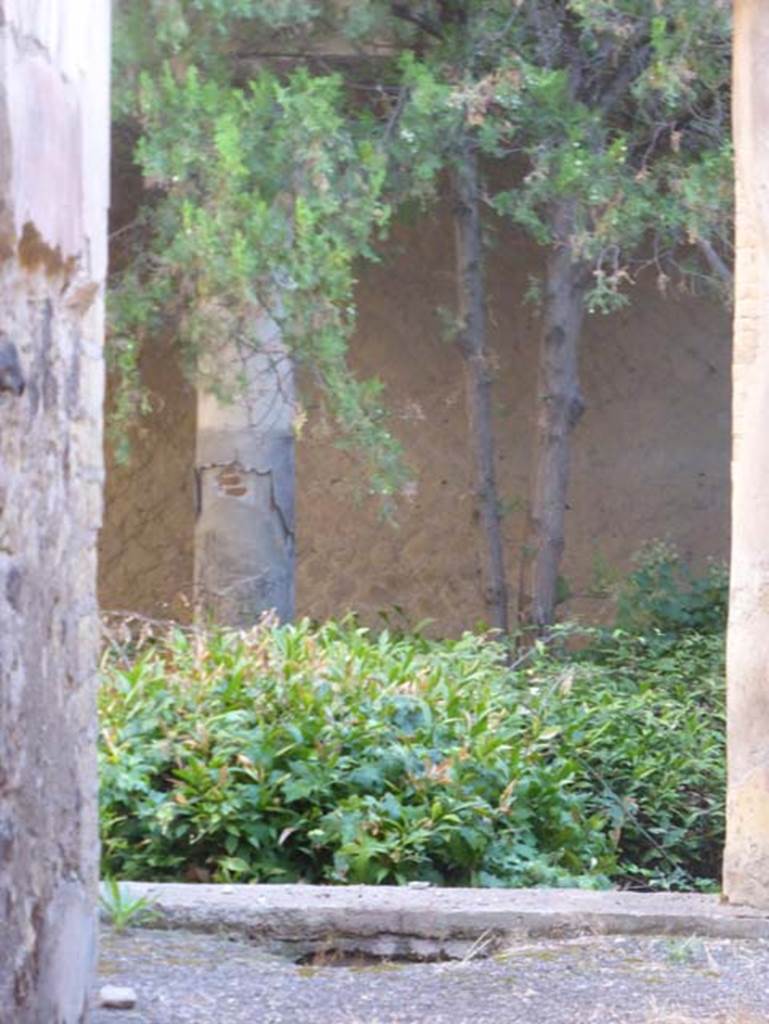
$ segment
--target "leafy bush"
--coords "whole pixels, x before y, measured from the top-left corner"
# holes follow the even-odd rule
[[[475,635],[439,642],[369,632],[351,622],[313,627],[306,622],[293,626],[261,626],[247,633],[169,631],[128,650],[114,644],[105,656],[101,703],[102,836],[105,874],[124,878],[401,883],[420,878],[437,884],[602,886],[614,881],[648,885],[690,886],[715,877],[723,829],[722,650],[718,637],[632,637],[619,632],[591,634],[589,647],[563,661],[540,645],[516,671],[507,669],[503,646]]]
[[[701,575],[694,574],[674,545],[659,541],[645,546],[636,557],[636,567],[630,574],[619,595],[618,622],[622,627],[634,632],[645,632],[652,630],[676,634],[689,631],[704,633],[721,633],[725,629],[728,604],[728,572],[723,564],[712,561]]]
[[[612,834],[618,846],[618,875],[627,885],[637,880],[651,887],[685,888],[696,886],[711,888],[720,876],[720,863],[725,827],[725,723],[723,634],[666,634],[656,631],[637,636],[617,630],[610,633],[595,631],[592,644],[577,663],[582,703],[579,709],[574,701],[564,708],[560,748],[562,756],[577,758],[595,784],[589,807],[600,807],[612,821]]]

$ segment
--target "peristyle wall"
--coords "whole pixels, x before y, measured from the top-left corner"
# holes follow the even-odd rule
[[[297,612],[321,618],[355,610],[375,624],[382,610],[404,625],[394,606],[401,608],[410,624],[431,617],[436,632],[458,632],[483,616],[478,554],[480,540],[473,505],[460,356],[443,335],[444,312],[454,309],[453,236],[448,209],[396,228],[379,264],[362,266],[358,288],[359,325],[352,349],[352,364],[361,375],[381,377],[394,427],[416,476],[398,504],[395,522],[383,521],[378,503],[369,497],[361,464],[341,448],[316,394],[301,392],[308,418],[297,444]],[[560,612],[600,618],[611,614],[610,585],[641,545],[656,538],[672,540],[694,564],[728,552],[730,325],[728,311],[703,298],[671,291],[665,296],[651,275],[630,291],[631,305],[614,315],[588,317],[580,359],[587,410],[575,432],[563,576],[573,596]],[[161,339],[145,355],[146,379],[153,396],[154,412],[135,435],[133,462],[109,469],[100,589],[103,607],[136,610],[166,618],[186,615],[193,576],[195,397],[168,344]],[[491,225],[488,259],[490,336],[495,356],[495,423],[499,445],[498,474],[504,506],[507,565],[511,594],[517,591],[534,416],[539,320],[536,307],[522,300],[541,267],[541,253],[513,231]]]

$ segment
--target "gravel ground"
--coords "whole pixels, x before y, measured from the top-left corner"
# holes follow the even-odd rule
[[[585,937],[573,940],[520,943],[489,959],[431,964],[294,964],[239,939],[178,931],[130,930],[119,935],[108,929],[103,932],[98,985],[129,985],[139,996],[134,1011],[95,1009],[91,1024],[493,1024],[746,1024],[765,1024],[769,1019],[769,941],[615,937]]]

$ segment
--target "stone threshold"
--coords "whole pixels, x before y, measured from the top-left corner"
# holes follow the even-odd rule
[[[151,927],[234,934],[296,959],[323,953],[413,960],[458,959],[487,955],[523,939],[564,939],[584,935],[652,935],[769,940],[769,913],[748,907],[729,905],[716,896],[690,893],[645,893],[559,889],[468,889],[424,887],[417,884],[402,887],[282,885],[172,884],[125,882],[121,887],[129,900],[145,897],[154,912]]]

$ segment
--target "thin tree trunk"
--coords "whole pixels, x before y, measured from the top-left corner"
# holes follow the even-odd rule
[[[289,621],[294,613],[294,484],[295,468],[293,423],[295,408],[294,372],[291,358],[282,342],[277,325],[264,314],[257,328],[259,348],[242,348],[230,343],[209,362],[216,391],[202,381],[198,391],[198,417],[196,451],[196,473],[198,502],[195,532],[195,601],[197,618],[237,627],[249,627],[265,612],[275,610],[281,621]]]
[[[740,0],[735,4],[733,118],[736,159],[736,271],[733,380],[732,543],[727,651],[727,821],[723,887],[728,900],[769,909],[769,434],[766,423],[769,412],[769,139],[765,130],[769,111],[769,69],[765,60],[769,47],[769,8],[764,0]]]
[[[530,493],[528,532],[522,562],[522,578],[519,611],[522,621],[540,628],[554,621],[560,565],[564,549],[564,534],[570,466],[570,436],[584,409],[578,374],[578,347],[584,315],[584,269],[573,262],[569,241],[572,225],[572,207],[565,202],[554,213],[555,240],[546,267],[544,320],[541,338],[537,397],[538,409]]]
[[[508,596],[504,564],[501,515],[495,474],[495,449],[492,408],[492,381],[488,358],[478,166],[477,155],[468,139],[453,177],[454,212],[459,319],[460,323],[459,346],[463,356],[469,432],[474,468],[477,509],[483,535],[481,560],[484,597],[490,622],[505,633],[509,631]]]

